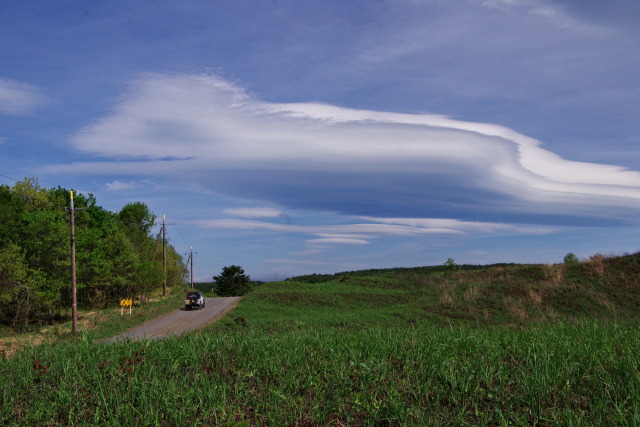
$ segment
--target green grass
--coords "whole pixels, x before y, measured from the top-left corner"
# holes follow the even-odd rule
[[[640,421],[640,386],[638,352],[639,334],[637,328],[617,327],[596,322],[558,324],[518,330],[503,328],[488,329],[420,327],[412,328],[372,327],[361,330],[333,328],[299,328],[290,332],[248,331],[240,325],[237,330],[193,335],[161,341],[97,346],[88,340],[81,343],[39,348],[2,363],[2,401],[0,423],[31,425],[40,423],[122,425],[184,425],[188,424],[223,425],[243,420],[256,425],[323,425],[335,423],[345,425],[414,425],[437,424],[447,425],[544,424],[572,425],[638,425]]]
[[[113,305],[103,310],[91,310],[80,308],[78,312],[78,332],[87,339],[93,339],[97,340],[114,336],[123,332],[130,328],[143,322],[174,310],[182,304],[184,292],[184,288],[179,286],[170,288],[166,297],[161,297],[161,290],[152,295],[152,300],[140,305],[139,300],[134,300],[134,305],[130,316],[127,308],[122,316],[119,306]],[[41,343],[49,344],[53,342],[66,341],[76,341],[77,337],[72,336],[72,322],[70,313],[67,313],[64,320],[51,325],[30,325],[25,333],[17,333],[11,328],[7,326],[0,329],[0,356],[13,353],[16,348],[22,348]]]
[[[638,263],[633,257],[601,260],[605,267],[580,264],[557,281],[557,266],[502,266],[444,274],[440,271],[370,272],[370,276],[344,274],[327,281],[269,283],[253,291],[224,319],[199,332],[160,341],[128,342],[115,345],[95,344],[91,337],[32,348],[0,362],[0,425],[303,425],[640,425],[640,333],[634,308],[637,292],[633,276]]]

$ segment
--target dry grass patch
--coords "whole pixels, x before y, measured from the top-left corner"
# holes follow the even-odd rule
[[[522,304],[522,299],[515,300],[510,296],[506,296],[503,301],[505,308],[509,314],[523,324],[525,323],[529,317],[529,315],[526,309]]]
[[[530,300],[537,306],[541,305],[543,301],[543,298],[541,294],[537,291],[532,288],[528,288],[530,289],[527,289],[527,295]]]
[[[602,277],[605,273],[606,269],[604,260],[608,257],[599,253],[587,258],[585,261],[587,263],[591,266],[598,276]]]
[[[548,281],[548,285],[554,286],[558,286],[562,284],[564,280],[566,271],[565,266],[561,264],[559,265],[550,265],[548,264],[543,266],[544,268],[544,272],[545,276]]]
[[[453,304],[455,299],[454,294],[452,289],[448,288],[444,289],[440,297],[440,301],[443,306],[447,307],[451,307]]]
[[[463,294],[463,298],[467,301],[475,301],[479,295],[479,290],[477,286],[471,285],[465,290]]]

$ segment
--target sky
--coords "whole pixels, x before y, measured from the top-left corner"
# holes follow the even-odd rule
[[[583,259],[596,254],[615,255],[640,251],[640,3],[636,0],[294,0],[251,1],[213,0],[4,0],[0,6],[0,184],[12,185],[26,176],[37,177],[42,188],[63,187],[96,196],[98,204],[116,213],[127,203],[142,201],[161,219],[166,214],[168,239],[181,255],[194,251],[194,280],[209,281],[226,265],[240,265],[255,280],[276,280],[297,275],[383,268],[440,265],[452,257],[457,264],[526,263],[560,263],[569,252]]]

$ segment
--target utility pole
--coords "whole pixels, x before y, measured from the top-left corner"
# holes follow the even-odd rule
[[[191,288],[193,291],[194,287],[194,283],[193,268],[193,249],[191,245],[190,247],[190,268],[191,284]]]
[[[166,256],[166,225],[165,227],[166,214],[163,214],[162,232],[163,244],[163,265],[164,271],[163,292],[163,296],[166,296],[167,286],[167,279]]]
[[[185,267],[182,272],[182,274],[180,280],[180,284],[184,284],[184,277],[187,273],[189,269],[189,267],[188,266],[190,261],[191,255],[189,255]]]
[[[77,309],[76,286],[76,271],[75,248],[75,238],[74,215],[74,206],[73,191],[70,191],[70,226],[71,248],[71,264],[72,286],[72,332],[75,336],[77,332]]]
[[[163,214],[163,218],[160,230],[157,237],[152,262],[154,262],[156,257],[156,253],[159,239],[162,235],[163,257],[163,277],[163,296],[166,296],[167,290],[167,249],[166,226],[169,225],[173,225],[173,223],[166,223],[166,214]],[[158,225],[156,222],[154,225]]]
[[[155,258],[156,258],[158,244],[161,236],[163,227],[162,226],[155,240],[155,244],[153,257],[152,258],[152,262],[155,262]]]

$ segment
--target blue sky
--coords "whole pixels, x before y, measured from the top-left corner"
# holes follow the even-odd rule
[[[615,254],[640,251],[640,3],[635,0],[452,0],[324,1],[278,0],[261,2],[185,0],[127,1],[4,0],[0,9],[0,183],[11,185],[25,176],[37,176],[44,187],[61,186],[96,195],[99,204],[115,212],[128,202],[143,201],[160,217],[166,213],[170,240],[181,254],[195,248],[195,280],[208,280],[228,264],[241,265],[255,279],[275,279],[299,274],[443,264],[450,256],[458,263],[483,264],[501,262],[558,263],[570,251],[582,258],[598,253]]]

